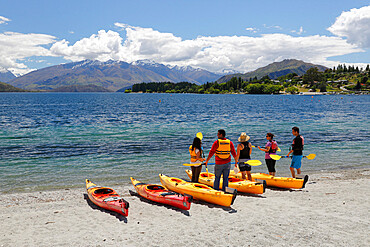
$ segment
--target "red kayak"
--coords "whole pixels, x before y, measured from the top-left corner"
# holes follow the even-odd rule
[[[132,184],[133,184],[138,194],[143,197],[152,201],[173,206],[180,209],[189,210],[191,205],[192,197],[191,195],[182,195],[168,190],[164,187],[160,185],[152,184],[147,184],[143,183],[131,177]]]
[[[103,208],[109,210],[116,212],[124,216],[127,216],[128,214],[129,203],[126,201],[116,193],[116,191],[110,188],[106,187],[102,187],[98,186],[90,181],[91,180],[86,179],[86,187],[89,199],[95,204],[98,206]]]

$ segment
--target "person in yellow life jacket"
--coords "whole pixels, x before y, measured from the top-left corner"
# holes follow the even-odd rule
[[[218,139],[213,144],[205,163],[207,168],[208,161],[215,155],[215,167],[214,169],[215,177],[213,189],[219,190],[221,175],[223,176],[222,190],[225,191],[225,189],[228,185],[228,179],[230,170],[231,162],[231,154],[236,159],[236,154],[235,149],[233,143],[229,140],[225,138],[226,134],[225,130],[219,129],[217,135]]]
[[[202,162],[206,159],[202,158],[202,151],[201,142],[200,138],[196,137],[195,137],[193,141],[193,143],[189,148],[190,155],[191,159],[190,160],[190,164],[197,164],[193,166],[191,166],[192,173],[192,177],[191,181],[194,182],[198,182],[200,173],[202,169]]]

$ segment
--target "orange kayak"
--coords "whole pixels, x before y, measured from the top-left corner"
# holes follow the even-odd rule
[[[143,197],[152,201],[173,206],[180,209],[189,210],[191,205],[192,197],[191,195],[182,195],[178,193],[167,190],[166,188],[160,185],[152,184],[146,184],[139,181],[131,177],[131,181],[135,188],[138,194]]]
[[[237,195],[237,190],[227,187],[226,189],[226,193],[222,191],[216,190],[206,185],[198,183],[192,183],[178,178],[165,176],[167,175],[160,174],[159,176],[162,184],[164,186],[169,190],[174,191],[181,194],[185,194],[192,195],[194,199],[198,200],[202,200],[211,203],[223,206],[230,207],[233,203]]]
[[[262,194],[265,192],[266,182],[261,183],[247,180],[240,178],[233,177],[229,177],[229,182],[228,187],[236,189],[239,192],[254,194]],[[213,173],[201,172],[199,178],[199,182],[213,187],[215,178],[215,176]],[[186,172],[190,179],[191,179],[192,175],[192,171],[190,170],[186,170]],[[220,188],[222,188],[222,184],[223,182],[221,178],[220,183]]]
[[[278,177],[263,173],[252,173],[251,175],[253,180],[257,179],[266,181],[266,185],[270,187],[275,187],[291,189],[300,189],[304,188],[308,180],[308,175],[306,175],[302,178],[281,177]],[[241,173],[235,174],[234,171],[230,171],[230,177],[234,177],[241,178]]]
[[[86,179],[86,187],[89,199],[95,204],[98,206],[103,208],[109,210],[116,212],[124,216],[127,216],[128,214],[129,203],[119,196],[116,191],[110,188],[106,187],[102,187],[98,186],[90,181],[91,180]]]

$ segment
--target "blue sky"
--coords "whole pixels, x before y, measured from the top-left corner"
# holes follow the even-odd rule
[[[103,61],[111,59],[132,62],[136,60],[147,59],[166,64],[179,65],[189,65],[217,72],[225,70],[234,70],[246,72],[286,58],[293,58],[329,66],[342,63],[362,65],[370,62],[370,2],[354,0],[350,1],[339,0],[313,1],[290,0],[252,1],[200,1],[153,0],[119,1],[45,1],[1,0],[0,5],[0,66],[18,74],[23,74],[32,70],[57,64],[86,59],[95,59]]]

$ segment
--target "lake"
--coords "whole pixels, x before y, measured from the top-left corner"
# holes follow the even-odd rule
[[[312,96],[290,95],[209,95],[187,94],[135,94],[113,93],[0,93],[0,193],[48,190],[79,187],[85,187],[85,178],[89,178],[95,183],[106,186],[130,184],[130,175],[144,182],[159,183],[158,173],[187,178],[182,164],[190,161],[188,148],[197,132],[203,132],[203,147],[207,155],[217,136],[217,130],[222,128],[226,130],[227,137],[236,145],[240,132],[245,132],[251,137],[250,141],[254,145],[264,146],[266,142],[265,136],[268,131],[274,134],[283,155],[287,154],[293,138],[291,131],[292,126],[298,126],[305,139],[304,155],[314,153],[318,156],[313,160],[303,159],[302,173],[312,171],[346,169],[369,167],[370,125],[369,119],[370,109],[370,95],[328,95]],[[253,148],[252,159],[260,159],[264,165],[252,168],[252,172],[267,172],[264,160],[264,153]],[[281,159],[277,164],[277,174],[289,176],[289,159]]]

